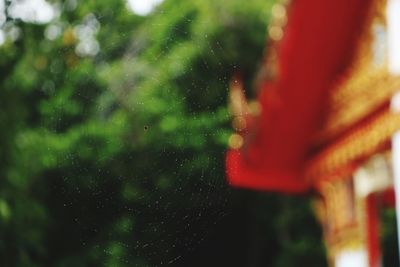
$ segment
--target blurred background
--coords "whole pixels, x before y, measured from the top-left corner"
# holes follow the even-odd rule
[[[251,88],[257,70],[261,62],[272,0],[234,0],[224,1],[202,0],[104,0],[100,1],[54,0],[0,0],[0,266],[113,266],[117,267],[132,266],[240,266],[247,267],[270,266],[326,266],[321,230],[313,216],[311,203],[308,197],[293,197],[230,189],[225,182],[224,158],[228,138],[231,132],[227,104],[229,81],[235,72],[240,71],[245,79],[246,88]],[[394,210],[381,212],[384,219],[382,241],[384,245],[386,267],[396,258]]]

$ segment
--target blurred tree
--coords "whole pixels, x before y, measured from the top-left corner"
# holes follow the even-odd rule
[[[230,131],[226,103],[227,89],[232,72],[242,70],[249,88],[263,52],[265,31],[272,0],[234,0],[222,2],[207,0],[167,0],[147,17],[136,16],[127,10],[124,1],[74,1],[53,2],[61,14],[47,24],[36,25],[8,17],[2,29],[7,38],[0,48],[0,124],[1,128],[0,147],[0,266],[159,266],[165,264],[181,266],[297,266],[300,260],[310,266],[324,266],[324,252],[320,242],[321,234],[311,214],[308,200],[228,190],[224,181],[224,152]]]

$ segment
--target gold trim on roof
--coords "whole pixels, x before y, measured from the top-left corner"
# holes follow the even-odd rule
[[[371,118],[365,123],[352,131],[348,134],[327,147],[311,160],[306,170],[306,176],[312,180],[327,176],[332,173],[341,168],[345,168],[350,163],[355,162],[371,155],[377,152],[384,147],[391,138],[394,133],[400,129],[400,114],[395,114],[390,112],[389,108],[388,108]]]
[[[365,75],[365,79],[355,80],[351,81],[347,86],[354,88],[363,88],[363,90],[353,96],[347,101],[343,101],[340,106],[330,112],[328,116],[326,125],[316,138],[318,143],[319,143],[332,137],[349,128],[369,115],[378,109],[383,105],[390,102],[390,100],[394,93],[400,89],[400,77],[394,77],[385,72],[376,72],[372,74]]]
[[[387,65],[386,22],[385,12],[386,4],[386,0],[376,0],[370,10],[366,24],[358,42],[357,52],[351,65],[344,75],[336,81],[336,88],[331,92],[329,103],[329,108],[324,126],[316,136],[315,140],[316,144],[323,144],[336,137],[356,124],[367,117],[389,101],[394,92],[400,88],[400,78],[391,76],[388,72]]]

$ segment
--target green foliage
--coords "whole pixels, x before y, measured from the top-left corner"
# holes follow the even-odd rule
[[[252,255],[247,249],[248,239],[243,240],[241,253],[229,256],[230,241],[243,230],[237,228],[249,226],[225,218],[239,217],[257,225],[265,249],[259,256],[271,266],[295,266],[300,259],[312,266],[324,266],[324,251],[319,241],[320,233],[313,220],[306,200],[288,200],[288,204],[282,204],[279,197],[254,195],[229,190],[224,181],[224,153],[230,130],[226,106],[227,89],[231,75],[238,70],[243,71],[249,85],[262,55],[270,0],[197,1],[167,0],[149,17],[138,17],[128,12],[123,1],[80,1],[76,8],[68,8],[67,0],[59,18],[50,25],[36,25],[8,19],[7,25],[21,30],[21,37],[15,41],[9,40],[0,47],[0,125],[1,129],[0,152],[0,266],[157,266],[164,264],[179,266],[224,266],[232,258],[231,266],[260,266],[240,261]],[[76,51],[79,41],[75,28],[94,17],[100,26],[95,35],[100,47],[99,54],[86,56]],[[213,238],[224,238],[227,248],[216,248],[219,252],[215,258],[205,261],[211,250],[198,255],[192,251],[202,251],[202,241]],[[44,37],[47,28],[61,25],[61,35],[52,40]],[[291,232],[283,241],[278,233]],[[236,229],[225,236],[219,235],[231,228]],[[298,223],[307,230],[299,233]]]

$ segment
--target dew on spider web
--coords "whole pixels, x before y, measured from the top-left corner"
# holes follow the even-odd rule
[[[183,261],[199,248],[216,229],[219,223],[229,212],[229,198],[231,192],[225,181],[224,160],[226,136],[229,131],[226,98],[231,73],[235,68],[223,40],[207,26],[210,22],[196,20],[196,16],[190,14],[181,18],[181,24],[169,26],[168,21],[159,20],[147,26],[154,31],[166,30],[169,34],[157,33],[156,38],[147,31],[132,29],[122,35],[132,37],[120,60],[114,62],[105,52],[113,49],[113,43],[99,43],[99,52],[78,54],[83,58],[91,58],[96,65],[96,72],[87,72],[83,68],[79,74],[86,84],[72,97],[95,108],[81,111],[88,115],[97,114],[100,124],[83,129],[86,140],[80,144],[80,154],[67,155],[65,161],[74,164],[75,172],[63,175],[64,181],[77,181],[78,186],[69,188],[60,186],[57,190],[65,201],[60,205],[63,213],[74,215],[70,223],[80,236],[81,245],[92,249],[105,257],[122,254],[119,260],[136,267],[136,259],[142,259],[153,266],[173,265]],[[91,34],[91,38],[98,38],[96,34],[101,31],[107,21],[91,15],[85,25],[92,21],[99,23]],[[104,129],[111,132],[117,131],[114,136],[122,139],[122,143],[112,139],[102,142],[97,139]],[[91,165],[85,163],[87,155],[105,152],[106,156],[98,155],[99,161]],[[98,75],[105,88],[92,88],[93,75]],[[47,82],[42,86],[45,92],[58,91],[53,84]],[[203,27],[206,34],[197,34],[192,28],[195,22]],[[51,72],[60,73],[61,69],[57,60],[51,63]],[[110,240],[106,244],[92,245],[95,238]],[[91,98],[94,89],[100,92],[100,98]],[[84,28],[79,28],[81,39],[85,39]],[[115,120],[111,126],[106,127],[109,120]],[[163,10],[159,10],[159,14],[168,14]],[[93,211],[89,209],[94,201]],[[96,221],[99,216],[102,222]],[[130,113],[124,117],[124,112]]]
[[[183,260],[188,253],[195,251],[213,230],[218,222],[225,216],[229,192],[224,181],[223,165],[223,148],[219,152],[203,150],[196,153],[184,148],[170,148],[174,137],[166,137],[160,136],[159,138],[164,148],[160,149],[156,158],[149,156],[154,162],[149,164],[149,168],[145,177],[135,177],[137,183],[148,183],[148,180],[164,177],[169,173],[173,174],[165,178],[161,178],[158,184],[149,188],[144,197],[148,204],[131,209],[127,212],[138,220],[143,227],[137,230],[138,239],[133,249],[137,256],[144,257],[155,264],[170,265]],[[209,90],[207,86],[208,76],[201,79],[191,81],[192,87],[186,90]],[[192,130],[183,125],[177,128],[184,140],[189,140],[193,134]],[[218,164],[206,164],[202,166],[193,166],[195,160],[201,156],[205,158],[205,162],[218,162]],[[212,77],[217,80],[220,87],[219,90],[225,91],[227,77]],[[219,134],[200,130],[200,136],[205,139],[212,139]],[[149,123],[142,126],[145,132],[150,133],[158,130],[157,126]],[[176,102],[188,105],[192,104],[185,94],[180,94]],[[195,76],[192,65],[179,74],[187,77]],[[206,69],[210,69],[209,59],[200,56],[201,66]],[[217,45],[213,49],[208,42],[207,47],[212,56],[216,53],[215,49],[220,49],[219,53],[223,53],[222,48]],[[163,256],[153,254],[164,247],[170,247]],[[161,54],[155,56],[154,62],[167,53],[170,47],[166,46]],[[184,64],[190,59],[183,57],[176,57],[177,64]],[[179,45],[179,41],[174,41],[174,37],[170,36],[167,40],[172,45]],[[178,118],[177,124],[183,124],[188,123],[188,118]],[[162,161],[166,158],[171,160],[170,166],[163,166]],[[160,78],[154,75],[147,78],[160,83]],[[194,113],[191,119],[195,120],[200,114]],[[146,109],[147,102],[144,102],[141,108]],[[210,112],[207,105],[204,112]],[[222,65],[219,60],[216,65]],[[164,179],[174,179],[171,182]],[[143,159],[147,158],[144,152]]]

